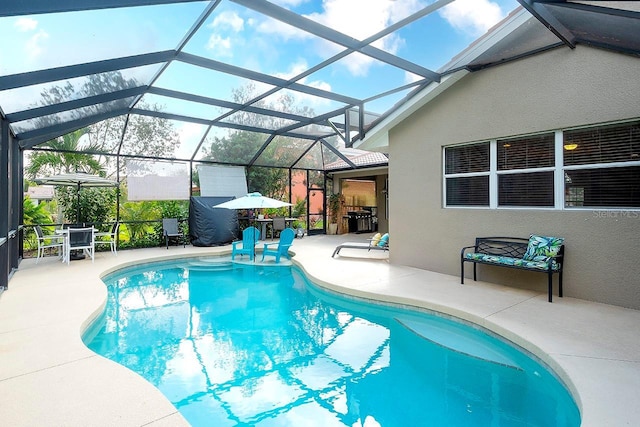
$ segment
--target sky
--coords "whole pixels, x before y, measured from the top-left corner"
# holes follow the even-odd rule
[[[196,2],[170,5],[0,18],[0,39],[4,40],[0,55],[0,76],[117,57],[175,49],[209,2]],[[260,14],[239,4],[223,0],[184,48],[184,52],[285,79],[289,79],[342,51],[343,47]],[[431,70],[436,71],[519,5],[516,0],[456,0],[443,8],[374,42],[375,47]],[[364,40],[429,4],[433,0],[274,0],[271,2],[313,21],[358,40]],[[362,54],[352,53],[344,58],[304,78],[299,83],[359,99],[364,99],[420,79],[417,75],[401,70]],[[222,99],[231,99],[233,90],[248,84],[247,80],[173,61],[156,83],[160,87]],[[0,106],[5,113],[19,111],[39,101],[39,92],[49,84],[34,88],[27,88],[0,92]],[[148,102],[164,103],[166,111],[210,119],[224,112],[192,103],[177,103],[161,97],[149,97]],[[317,114],[333,110],[343,104],[289,90],[297,105],[307,105]],[[184,155],[205,130],[201,125],[175,123],[183,139]],[[406,91],[365,104],[366,110],[382,113],[404,95]],[[158,69],[157,65],[125,70],[125,75],[146,84]],[[254,82],[256,94],[268,90],[269,85]],[[76,79],[71,83],[79,86],[84,79]],[[267,100],[277,104],[277,96]]]

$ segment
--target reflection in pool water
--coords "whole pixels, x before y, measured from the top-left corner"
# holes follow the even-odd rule
[[[297,268],[233,264],[217,259],[196,259],[154,264],[124,270],[105,279],[109,293],[104,320],[84,336],[89,348],[135,371],[161,390],[193,426],[549,426],[579,426],[580,418],[574,401],[552,374],[540,364],[500,340],[472,328],[438,316],[386,306],[363,303],[324,292],[309,283]]]

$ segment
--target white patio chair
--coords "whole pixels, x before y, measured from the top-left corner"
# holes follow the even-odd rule
[[[109,245],[112,253],[117,256],[117,239],[119,226],[119,222],[115,222],[109,232],[97,232],[94,234],[95,240],[94,245]]]
[[[81,250],[94,261],[95,246],[94,231],[93,227],[87,228],[68,228],[68,236],[66,240],[66,244],[65,255],[67,264],[70,264],[71,252],[73,250]]]
[[[57,235],[45,235],[41,227],[36,225],[34,228],[37,238],[37,242],[38,246],[36,264],[42,256],[43,257],[46,249],[57,249],[59,258],[63,255],[64,245],[64,237]]]

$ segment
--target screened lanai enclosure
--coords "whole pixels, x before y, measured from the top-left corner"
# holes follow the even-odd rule
[[[291,187],[296,178],[305,183],[307,195],[326,192],[326,177],[335,171],[387,166],[387,157],[374,157],[372,164],[353,161],[363,155],[356,147],[384,126],[390,114],[400,114],[421,90],[443,87],[469,73],[551,49],[570,49],[581,43],[638,55],[638,2],[498,0],[484,2],[441,0],[343,0],[302,1],[230,0],[198,1],[183,0],[4,0],[0,5],[0,204],[0,286],[5,287],[22,256],[23,192],[34,177],[28,172],[77,172],[63,168],[95,165],[93,169],[122,184],[118,199],[137,200],[185,199],[208,184],[201,181],[207,166],[244,168],[250,191],[263,189],[270,170],[278,170],[287,190],[277,196],[296,204]],[[488,40],[491,27],[510,25],[517,21],[519,28],[500,41]],[[48,168],[35,169],[34,155],[40,161],[50,155]],[[306,206],[307,213],[324,214],[324,201],[321,207]],[[466,50],[463,62],[456,54]]]

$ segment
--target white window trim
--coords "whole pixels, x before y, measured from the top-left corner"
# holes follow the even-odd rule
[[[443,146],[442,155],[443,174],[442,187],[442,198],[444,208],[453,209],[483,209],[506,210],[556,210],[579,211],[640,211],[640,208],[613,207],[609,208],[591,207],[565,207],[565,171],[574,170],[601,169],[607,169],[619,167],[635,167],[640,166],[640,161],[600,163],[581,165],[564,166],[564,131],[601,127],[611,125],[630,123],[638,121],[638,119],[617,122],[596,124],[554,131],[554,166],[550,167],[507,170],[509,171],[497,171],[497,147],[498,139],[468,143]],[[554,171],[554,207],[498,206],[498,179],[499,175],[522,173]],[[460,206],[454,205],[450,206],[446,204],[446,182],[448,178],[480,176],[489,175],[489,206]],[[445,173],[446,148],[486,143],[490,143],[489,172],[482,172],[449,174]],[[530,136],[551,133],[547,131],[533,134]],[[512,137],[500,138],[501,141]]]

